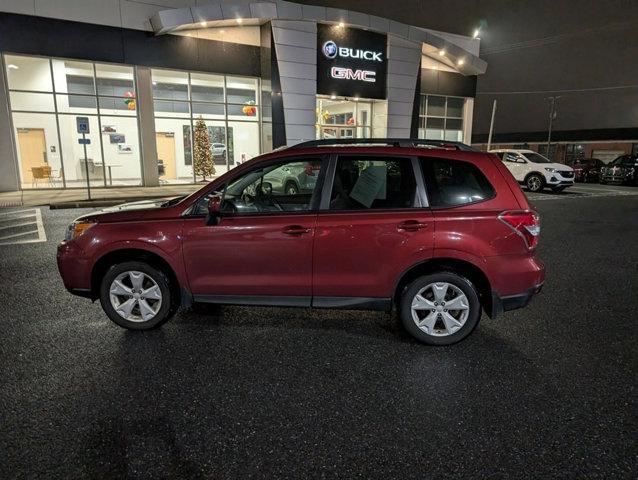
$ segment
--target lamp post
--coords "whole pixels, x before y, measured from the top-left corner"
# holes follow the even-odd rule
[[[547,97],[550,101],[549,120],[548,132],[547,147],[547,156],[549,159],[550,155],[551,135],[552,134],[553,120],[555,120],[557,116],[558,99],[562,97],[559,96]]]

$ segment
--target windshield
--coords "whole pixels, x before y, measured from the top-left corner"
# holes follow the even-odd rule
[[[550,160],[543,156],[535,152],[525,152],[524,155],[530,162],[535,163],[552,163]]]

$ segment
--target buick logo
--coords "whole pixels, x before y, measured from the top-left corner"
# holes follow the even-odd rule
[[[322,48],[323,53],[327,58],[332,59],[336,57],[338,52],[338,48],[335,42],[331,40],[330,40],[326,42],[325,42]]]

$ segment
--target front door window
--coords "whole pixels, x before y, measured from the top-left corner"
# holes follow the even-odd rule
[[[221,210],[226,213],[239,214],[273,213],[303,211],[311,209],[311,202],[321,167],[321,158],[308,158],[303,160],[297,159],[258,168],[230,182],[225,191]]]

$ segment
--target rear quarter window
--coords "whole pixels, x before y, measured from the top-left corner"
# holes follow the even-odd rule
[[[494,198],[496,194],[495,190],[486,177],[477,166],[469,162],[457,160],[421,157],[420,161],[427,193],[429,204],[432,208],[440,208],[453,207],[485,201]]]

